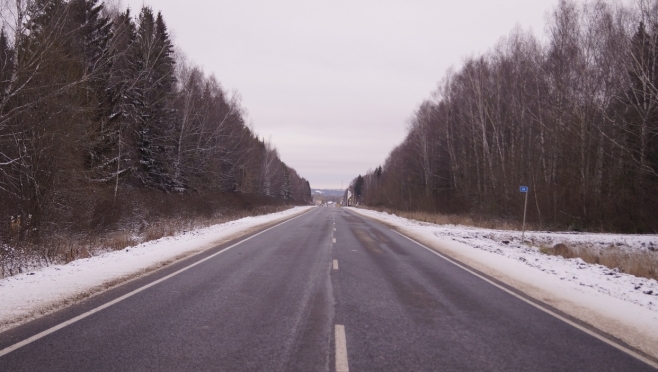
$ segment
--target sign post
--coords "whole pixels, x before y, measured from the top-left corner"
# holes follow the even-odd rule
[[[521,243],[525,242],[524,241],[525,226],[526,216],[527,207],[528,195],[529,188],[526,186],[520,186],[519,191],[523,193],[525,193],[525,200],[524,209],[523,220],[522,235],[522,239]]]

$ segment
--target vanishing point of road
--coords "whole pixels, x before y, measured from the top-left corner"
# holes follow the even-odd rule
[[[217,247],[55,313],[0,334],[0,371],[437,371],[654,371],[653,367],[615,346],[554,316],[492,281],[463,268],[379,223],[342,208],[317,208],[287,221]]]

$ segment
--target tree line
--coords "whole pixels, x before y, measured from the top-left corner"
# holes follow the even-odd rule
[[[207,207],[218,200],[231,200],[241,206],[275,202],[308,203],[311,199],[309,183],[281,160],[274,146],[257,136],[246,121],[245,111],[236,95],[229,96],[214,76],[209,76],[174,50],[164,17],[145,6],[139,13],[108,7],[98,0],[4,0],[2,9],[3,26],[0,36],[0,216],[0,237],[22,239],[65,231],[113,228],[127,219],[143,215],[157,203],[165,211],[171,203],[193,214],[195,208],[211,213]]]
[[[466,58],[460,68],[449,70],[432,96],[420,105],[408,122],[408,132],[404,141],[391,152],[383,165],[354,180],[360,200],[369,205],[399,209],[484,216],[488,218],[519,219],[523,209],[523,195],[518,191],[521,185],[529,187],[528,220],[543,228],[563,228],[654,233],[658,231],[658,64],[658,2],[641,0],[630,6],[604,0],[581,2],[563,0],[549,13],[544,42],[517,28],[485,54]]]

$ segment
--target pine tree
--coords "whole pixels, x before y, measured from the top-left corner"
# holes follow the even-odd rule
[[[364,178],[360,175],[358,175],[354,184],[354,190],[356,195],[354,196],[359,197],[362,195],[362,190],[364,183]]]
[[[173,173],[168,166],[173,151],[172,136],[175,114],[172,103],[176,79],[174,74],[175,64],[173,57],[173,48],[160,13],[155,20],[152,10],[148,7],[144,7],[139,17],[139,23],[133,48],[133,68],[137,79],[134,97],[137,125],[137,141],[140,161],[139,179],[145,187],[179,191],[183,187],[171,177]]]
[[[159,116],[158,120],[163,132],[164,136],[160,142],[167,166],[166,183],[165,187],[170,190],[180,192],[184,191],[185,187],[181,179],[174,176],[179,172],[175,171],[172,166],[176,151],[176,133],[178,133],[177,126],[181,124],[174,103],[176,91],[176,63],[174,57],[174,48],[167,30],[162,14],[158,12],[155,24],[155,35],[157,48],[160,52],[155,68],[156,87],[159,97],[156,105]]]
[[[176,83],[175,69],[174,50],[162,14],[158,12],[155,24],[155,37],[156,47],[159,52],[158,58],[154,67],[157,85],[158,90],[162,96],[170,96],[174,91]],[[170,108],[169,114],[174,113]],[[164,107],[164,102],[160,104]]]
[[[71,0],[69,4],[69,18],[74,36],[72,42],[77,53],[83,60],[85,70],[87,74],[98,72],[91,78],[95,80],[107,80],[110,60],[109,53],[110,41],[112,37],[112,24],[110,20],[102,15],[103,5],[99,0]]]
[[[68,15],[72,37],[71,42],[72,52],[78,57],[82,74],[87,77],[86,101],[84,105],[89,114],[88,147],[85,162],[89,172],[89,176],[93,181],[109,183],[115,180],[118,159],[116,150],[119,145],[119,115],[116,115],[117,93],[114,84],[112,64],[114,57],[111,42],[113,37],[112,22],[102,15],[103,5],[96,0],[72,0],[69,4]]]
[[[118,190],[120,178],[126,178],[139,166],[135,164],[137,156],[135,143],[136,121],[137,114],[135,103],[135,83],[137,78],[132,62],[134,58],[133,48],[136,38],[136,28],[129,8],[126,11],[118,15],[112,24],[112,37],[110,41],[110,55],[112,59],[108,87],[108,92],[111,97],[110,105],[113,109],[108,119],[113,129],[111,140],[113,144],[111,155],[107,164],[110,166],[115,202]]]
[[[50,28],[55,28],[55,23],[60,19],[57,15],[58,11],[62,9],[64,5],[63,0],[36,0],[30,4],[30,8],[28,9],[29,17],[26,27],[29,31],[29,35],[32,36],[32,40],[35,40],[42,36],[44,32]]]
[[[292,197],[291,183],[290,176],[290,171],[288,167],[284,164],[282,164],[284,180],[282,191],[282,195],[285,201],[286,200],[290,200]]]
[[[303,178],[304,184],[304,193],[303,197],[304,197],[303,201],[311,202],[313,198],[312,197],[312,193],[310,184],[308,180],[304,179]]]

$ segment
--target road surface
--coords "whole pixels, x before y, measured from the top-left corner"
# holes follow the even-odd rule
[[[340,208],[314,208],[309,212],[241,241],[228,243],[56,313],[0,334],[0,371],[433,371],[655,371],[652,367],[616,347],[574,327],[422,247],[385,226]]]

